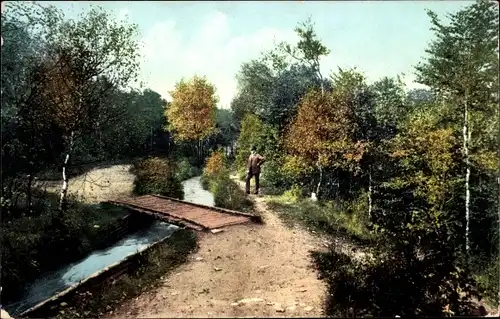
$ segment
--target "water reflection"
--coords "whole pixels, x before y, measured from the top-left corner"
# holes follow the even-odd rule
[[[206,205],[210,206],[214,206],[214,197],[210,192],[203,189],[200,181],[201,177],[199,176],[187,180],[183,182],[183,186],[185,194],[184,199],[186,201],[198,204]]]

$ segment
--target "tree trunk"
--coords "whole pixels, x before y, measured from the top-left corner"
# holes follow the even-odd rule
[[[318,165],[318,169],[320,174],[319,173],[319,178],[318,183],[316,189],[316,197],[319,201],[320,194],[320,190],[322,182],[323,176],[323,170],[321,166],[322,165]]]
[[[368,195],[368,213],[370,221],[371,221],[372,211],[372,171],[370,166],[369,171],[369,178]]]
[[[465,186],[465,210],[466,218],[465,241],[465,247],[467,254],[470,248],[469,235],[470,211],[470,191],[469,187],[470,175],[469,150],[468,148],[469,146],[470,134],[468,124],[468,108],[467,93],[465,98],[464,113],[463,138],[463,143],[465,162],[466,167]]]
[[[33,178],[33,174],[30,173],[28,176],[27,190],[26,197],[26,204],[28,212],[31,213],[32,203],[32,188]]]
[[[68,143],[68,147],[63,164],[62,169],[62,179],[63,181],[60,193],[59,210],[61,212],[62,212],[66,209],[67,205],[67,198],[68,184],[67,169],[71,153],[72,153],[73,146],[74,140],[74,132],[71,132]]]
[[[200,164],[204,165],[203,164],[203,160],[202,151],[203,143],[201,139],[198,142],[198,157]]]
[[[498,173],[497,179],[498,187],[498,199],[497,203],[498,223],[498,244],[499,260],[500,258],[500,149],[497,149],[498,157],[497,155],[498,163],[498,167],[497,165]],[[498,304],[497,315],[500,316],[500,266],[498,272]],[[498,128],[497,141],[498,141],[497,145],[500,145],[500,109],[497,107],[497,114]],[[497,94],[497,104],[499,101],[500,96],[498,91]],[[500,48],[500,37],[497,41],[498,48]],[[497,58],[500,58],[500,53],[497,48]]]

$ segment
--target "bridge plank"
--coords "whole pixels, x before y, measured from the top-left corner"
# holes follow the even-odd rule
[[[156,195],[146,195],[142,196],[118,199],[110,202],[115,205],[128,207],[133,210],[153,216],[156,218],[175,223],[180,223],[186,227],[198,230],[211,230],[238,224],[246,223],[252,220],[252,215],[222,209],[201,205],[191,203],[178,200],[173,200],[169,198]]]

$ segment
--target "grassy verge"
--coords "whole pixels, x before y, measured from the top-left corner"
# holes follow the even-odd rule
[[[500,268],[500,257],[493,260],[480,271],[477,271],[475,278],[477,282],[478,288],[484,297],[487,303],[493,308],[497,308],[500,303],[498,292],[500,288],[499,284]]]
[[[197,242],[196,235],[193,231],[183,230],[179,230],[171,235],[168,239],[156,247],[144,253],[129,271],[112,282],[108,282],[101,285],[93,291],[82,291],[76,294],[57,310],[56,318],[94,318],[102,316],[105,314],[110,314],[122,303],[162,284],[164,276],[168,275],[174,269],[188,260],[189,254],[197,249]]]
[[[359,243],[368,244],[377,239],[368,229],[367,224],[367,209],[364,196],[361,196],[356,200],[352,202],[338,203],[331,202],[323,203],[301,198],[291,190],[280,196],[266,196],[266,203],[271,210],[276,211],[283,220],[289,225],[293,225],[298,223],[312,230],[328,235],[342,235],[354,240]]]

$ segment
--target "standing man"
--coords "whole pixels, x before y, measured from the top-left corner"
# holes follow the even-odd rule
[[[255,177],[255,194],[258,194],[259,190],[259,181],[261,166],[265,161],[264,157],[256,153],[256,147],[252,146],[250,155],[248,159],[247,167],[248,171],[247,170],[246,185],[246,193],[250,195],[250,181],[252,177]]]

